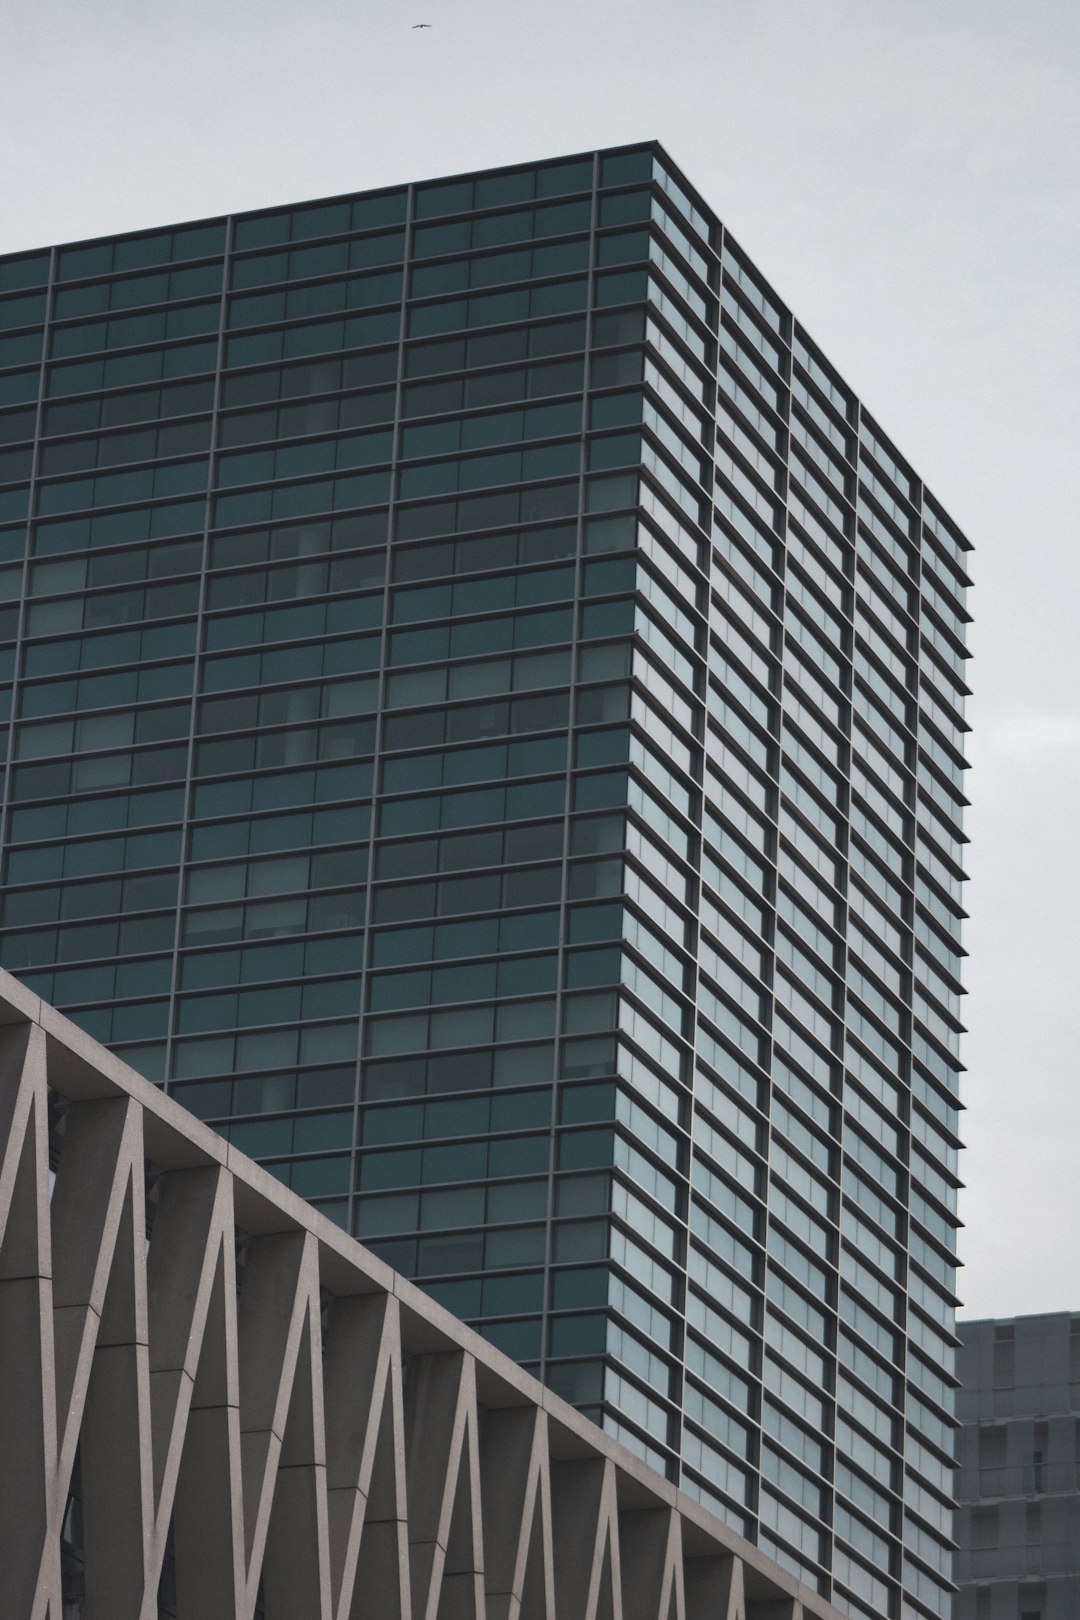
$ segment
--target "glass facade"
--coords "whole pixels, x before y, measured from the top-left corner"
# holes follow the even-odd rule
[[[800,1577],[855,1616],[946,1616],[950,1604],[952,1407],[966,541],[662,150],[650,144],[0,260],[0,662],[10,705],[0,962],[523,1363]]]

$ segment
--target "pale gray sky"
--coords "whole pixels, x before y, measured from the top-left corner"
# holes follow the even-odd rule
[[[1080,703],[1078,499],[1070,490],[1080,447],[1080,7],[1070,0],[496,0],[97,0],[8,0],[0,22],[0,252],[655,136],[665,144],[976,544],[971,833],[967,1114],[961,1289],[971,1316],[1080,1308],[1080,866]]]

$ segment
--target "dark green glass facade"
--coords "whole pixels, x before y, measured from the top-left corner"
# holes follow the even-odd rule
[[[811,1584],[857,1616],[948,1614],[966,542],[661,149],[649,145],[0,260],[0,660],[12,717],[6,779],[1,963],[173,1094]]]

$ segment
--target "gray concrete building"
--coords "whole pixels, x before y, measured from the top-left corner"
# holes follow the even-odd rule
[[[1080,1312],[960,1323],[959,1464],[957,1493],[960,1501],[957,1620],[1075,1620],[1080,1613]]]
[[[0,971],[0,1620],[355,1620],[681,1620],[840,1620],[840,1611],[652,1470],[298,1196]]]

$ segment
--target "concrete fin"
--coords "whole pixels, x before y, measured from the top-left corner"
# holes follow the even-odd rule
[[[680,1523],[677,1514],[671,1509],[658,1508],[620,1513],[619,1532],[625,1620],[685,1620]]]
[[[44,1078],[44,1045],[41,1033],[28,1027],[0,1028],[0,1281],[41,1275],[50,1250],[42,1248],[42,1229],[48,1218],[48,1184],[41,1167],[48,1164],[47,1100]]]
[[[687,1620],[684,1573],[685,1563],[682,1542],[682,1521],[678,1514],[672,1512],[669,1528],[668,1546],[664,1579],[661,1592],[660,1620]]]
[[[64,1117],[64,1133],[51,1201],[59,1488],[66,1498],[77,1444],[91,1362],[100,1332],[100,1321],[118,1237],[121,1213],[134,1177],[142,1188],[143,1169],[141,1119],[131,1099],[112,1098],[70,1104]],[[145,1243],[145,1215],[140,1223],[140,1245]]]
[[[231,1189],[226,1182],[222,1192],[222,1205],[228,1212],[229,1222],[216,1240],[211,1283],[194,1381],[191,1404],[193,1410],[211,1409],[223,1406],[239,1409],[237,1319],[237,1287],[234,1243],[231,1225]]]
[[[266,1620],[293,1620],[302,1613],[314,1620],[331,1620],[332,1610],[327,1509],[326,1472],[319,1295],[317,1288],[307,1294],[274,1488],[262,1573]]]
[[[193,1379],[188,1371],[171,1374],[175,1378],[192,1380],[174,1481],[166,1481],[158,1500],[158,1534],[171,1504],[178,1613],[197,1615],[203,1620],[235,1620],[244,1611],[245,1581],[237,1367],[234,1252],[231,1239],[231,1195],[225,1178],[215,1194],[219,1215],[230,1223],[223,1232],[212,1221],[205,1259],[209,1267],[209,1288],[201,1279],[195,1313],[191,1333],[199,1332],[198,1357]],[[177,1402],[176,1421],[179,1426],[181,1404]],[[155,1312],[151,1309],[152,1345]]]
[[[236,1407],[198,1408],[190,1410],[173,1503],[175,1574],[179,1614],[199,1615],[199,1620],[236,1620],[245,1613],[246,1593],[243,1523],[239,1464],[240,1444]]]
[[[479,1432],[473,1359],[463,1351],[450,1351],[413,1358],[406,1386],[406,1472],[409,1512],[410,1566],[416,1620],[482,1620],[484,1606],[482,1518],[479,1464]]]
[[[356,1564],[356,1573],[351,1596],[343,1591],[338,1620],[369,1620],[371,1609],[370,1593],[379,1592],[379,1620],[412,1620],[410,1554],[406,1522],[403,1518],[364,1523]],[[345,1598],[349,1598],[349,1607],[345,1607]]]
[[[367,1484],[368,1490],[361,1530],[351,1615],[359,1615],[364,1593],[376,1590],[383,1594],[387,1607],[387,1620],[411,1620],[412,1610],[406,1483],[404,1461],[404,1398],[400,1344],[395,1326],[387,1348],[383,1400],[372,1445],[366,1445],[360,1485]]]
[[[386,1600],[389,1620],[404,1620],[409,1613],[407,1514],[404,1465],[404,1414],[399,1309],[394,1297],[371,1294],[339,1298],[331,1308],[324,1360],[325,1402],[336,1418],[327,1432],[327,1468],[330,1558],[335,1615],[346,1620],[354,1608],[354,1596],[376,1588]]]
[[[622,1584],[614,1469],[610,1460],[596,1458],[555,1463],[552,1474],[554,1541],[557,1614],[575,1620],[622,1620]]]
[[[59,1548],[51,1531],[51,1500],[56,1460],[56,1429],[48,1162],[48,1128],[43,1036],[39,1029],[13,1027],[0,1030],[0,1279],[0,1539],[0,1559],[5,1599],[13,1614],[30,1615],[47,1598],[59,1616],[60,1583]]]
[[[742,1563],[734,1557],[709,1555],[686,1559],[684,1565],[684,1584],[686,1620],[747,1620]]]
[[[479,1449],[478,1418],[474,1401],[467,1409],[463,1427],[461,1453],[447,1535],[445,1556],[436,1620],[485,1620],[482,1517],[479,1471]]]
[[[151,1580],[151,1535],[153,1520],[151,1432],[144,1253],[146,1238],[142,1153],[126,1162],[124,1192],[116,1223],[113,1250],[88,1377],[80,1433],[84,1559],[88,1597],[83,1609],[86,1620],[103,1620],[140,1613],[142,1594],[157,1583]]]
[[[302,1338],[309,1324],[313,1297],[317,1311],[319,1294],[316,1245],[309,1233],[287,1232],[256,1237],[249,1241],[240,1285],[238,1315],[239,1417],[243,1490],[248,1602],[254,1604],[261,1574],[276,1481]]]
[[[169,1521],[180,1453],[203,1346],[212,1290],[220,1273],[225,1217],[218,1204],[227,1200],[227,1179],[217,1166],[176,1172],[164,1178],[147,1253],[147,1292],[155,1503],[160,1531]]]
[[[381,1407],[377,1414],[373,1411],[362,1457],[359,1488],[366,1497],[365,1522],[376,1522],[391,1518],[401,1520],[407,1519],[407,1501],[404,1459],[404,1394],[401,1350],[395,1334],[392,1344],[388,1344],[381,1364],[376,1389],[381,1385],[382,1396]]]
[[[517,1600],[517,1620],[555,1620],[555,1595],[551,1519],[550,1488],[545,1452],[544,1465],[538,1474],[532,1509],[523,1523],[522,1542],[519,1546],[520,1596]]]
[[[485,1578],[488,1613],[492,1620],[496,1612],[507,1620],[554,1620],[554,1590],[546,1416],[540,1408],[516,1407],[489,1412],[483,1420],[481,1458],[481,1490],[484,1516]]]
[[[614,1565],[613,1544],[609,1538],[600,1560],[598,1578],[594,1586],[590,1589],[587,1613],[588,1620],[617,1620],[621,1610],[621,1588]]]

